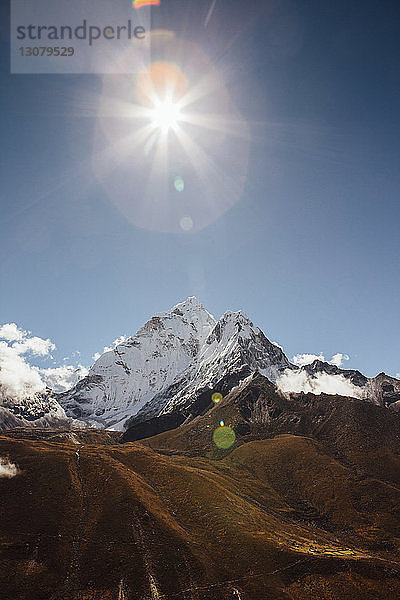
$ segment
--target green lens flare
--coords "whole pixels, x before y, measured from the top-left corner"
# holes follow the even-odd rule
[[[184,186],[185,186],[183,178],[179,176],[176,176],[174,179],[174,186],[177,192],[183,192],[184,190]]]
[[[233,429],[229,427],[223,426],[215,430],[213,434],[213,440],[216,446],[221,449],[229,449],[235,442],[236,437]]]
[[[212,401],[217,404],[218,403],[222,401],[223,397],[221,393],[217,392],[216,392],[212,394]]]

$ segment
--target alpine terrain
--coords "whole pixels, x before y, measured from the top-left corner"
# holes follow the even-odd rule
[[[135,335],[116,347],[113,351],[104,353],[92,366],[87,377],[78,382],[72,390],[58,395],[57,399],[70,416],[84,420],[89,424],[122,430],[127,418],[139,413],[153,416],[162,412],[169,412],[174,406],[191,404],[202,390],[216,387],[222,380],[232,379],[235,385],[243,375],[257,370],[273,381],[287,368],[293,368],[280,348],[268,341],[262,332],[254,326],[244,313],[227,311],[217,322],[194,296],[170,310],[153,316]]]
[[[217,322],[194,296],[167,311],[156,314],[134,335],[111,351],[103,354],[92,366],[88,375],[67,392],[55,396],[69,417],[82,420],[91,426],[121,430],[134,426],[139,427],[140,435],[147,434],[146,423],[152,433],[166,429],[200,413],[208,406],[211,390],[225,394],[250,374],[258,372],[274,383],[287,371],[301,371],[312,378],[320,374],[336,375],[350,382],[356,396],[381,404],[400,404],[400,381],[382,374],[371,380],[357,371],[346,370],[318,360],[300,369],[289,362],[282,349],[268,340],[262,331],[241,311],[227,311]]]
[[[0,438],[0,590],[5,600],[392,600],[400,597],[400,436],[400,381],[381,373],[373,378],[318,360],[301,368],[291,364],[280,347],[268,340],[243,312],[227,311],[217,322],[194,297],[154,316],[135,335],[102,356],[93,364],[88,375],[67,392],[23,399],[3,399],[3,428]],[[343,392],[330,394],[320,388],[334,381]]]

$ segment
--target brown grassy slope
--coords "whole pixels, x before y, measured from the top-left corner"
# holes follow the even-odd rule
[[[222,458],[227,453],[218,451],[212,441],[212,434],[222,419],[227,426],[232,427],[236,434],[236,446],[253,440],[268,438],[287,433],[311,438],[320,443],[328,453],[347,466],[360,478],[368,476],[378,478],[391,484],[400,485],[400,415],[393,411],[357,399],[327,395],[299,394],[283,395],[264,377],[257,375],[245,385],[234,389],[221,403],[211,407],[207,413],[174,430],[162,433],[144,442],[154,448],[175,451],[192,455],[207,455],[213,458]]]
[[[12,439],[45,441],[50,442],[80,444],[78,443],[89,444],[110,445],[115,444],[120,442],[122,436],[122,432],[112,431],[108,431],[90,428],[74,429],[65,429],[59,428],[55,429],[49,428],[27,427],[17,427],[2,434]]]
[[[6,600],[59,600],[179,598],[210,600],[237,598],[236,588],[242,600],[351,598],[357,600],[400,597],[398,553],[398,511],[400,495],[396,486],[369,478],[360,480],[318,443],[309,438],[282,435],[270,439],[246,442],[216,459],[205,456],[165,455],[139,443],[117,446],[65,444],[0,438],[0,456],[6,455],[19,466],[21,473],[12,479],[0,479],[1,530],[0,587]],[[183,427],[181,443],[188,430]],[[203,438],[211,435],[207,427]]]
[[[306,395],[283,397],[265,378],[255,377],[199,418],[178,428],[138,443],[116,445],[106,432],[82,432],[75,438],[49,432],[35,432],[33,441],[31,432],[16,432],[0,439],[0,456],[6,455],[20,467],[20,473],[12,479],[0,478],[0,589],[7,600],[59,600],[181,598],[220,600],[239,597],[243,600],[284,599],[313,600],[335,599],[368,600],[400,597],[399,525],[400,507],[399,463],[400,447],[399,417],[390,411],[347,398]],[[217,450],[211,438],[221,418],[236,431],[236,443],[228,450]]]

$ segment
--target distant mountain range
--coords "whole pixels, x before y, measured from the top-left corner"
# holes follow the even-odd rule
[[[47,393],[28,399],[3,398],[0,414],[0,429],[8,429],[20,425],[38,426],[71,423],[120,430],[136,428],[139,436],[146,433],[148,426],[154,431],[161,431],[177,425],[200,414],[210,406],[212,393],[217,392],[225,395],[250,375],[258,373],[279,386],[282,376],[292,377],[283,389],[289,392],[293,375],[298,374],[312,382],[322,376],[338,378],[349,386],[347,395],[359,397],[384,406],[398,407],[400,403],[400,381],[383,373],[374,378],[367,378],[358,371],[342,369],[334,365],[318,360],[299,368],[290,362],[280,347],[268,340],[262,331],[252,323],[245,313],[228,311],[217,321],[194,296],[166,311],[154,315],[136,334],[102,355],[91,367],[89,373],[70,390],[57,394]]]

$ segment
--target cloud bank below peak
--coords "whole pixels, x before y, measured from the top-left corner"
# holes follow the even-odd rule
[[[34,335],[29,331],[23,330],[14,323],[6,323],[0,326],[0,381],[1,393],[3,397],[11,397],[19,400],[32,397],[49,387],[56,391],[62,391],[68,388],[88,373],[87,369],[81,365],[76,366],[68,365],[52,368],[42,368],[32,363],[38,358],[53,358],[51,354],[56,348],[55,344],[49,339],[44,339]]]
[[[362,393],[359,387],[355,386],[341,374],[315,373],[311,375],[300,368],[317,361],[325,362],[339,368],[343,366],[344,361],[348,361],[350,358],[348,354],[340,352],[334,354],[329,361],[321,351],[319,354],[307,353],[297,354],[292,357],[292,363],[298,367],[298,370],[291,370],[287,369],[278,379],[276,384],[281,391],[286,392],[297,392],[312,393],[318,395],[322,393],[362,398]]]
[[[342,375],[333,375],[325,373],[318,373],[312,376],[305,372],[300,370],[286,370],[278,379],[276,382],[277,387],[283,392],[297,392],[312,393],[318,395],[322,393],[360,398],[363,397],[361,389],[350,382]]]
[[[300,367],[311,363],[317,360],[331,364],[341,368],[344,362],[350,359],[349,355],[340,352],[333,355],[330,360],[327,360],[323,354],[321,353],[318,355],[310,353],[299,354],[292,356],[292,363]]]

